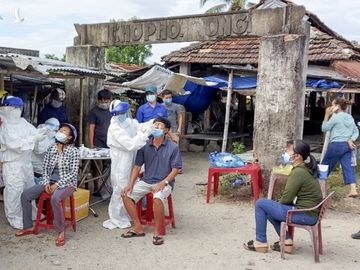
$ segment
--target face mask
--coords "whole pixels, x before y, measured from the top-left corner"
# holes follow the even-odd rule
[[[125,122],[125,121],[127,117],[127,115],[125,114],[120,114],[118,117],[119,122],[121,123]]]
[[[171,105],[172,103],[172,98],[167,98],[169,99],[164,99],[165,106],[166,105]]]
[[[98,107],[103,110],[108,110],[110,105],[109,103],[100,103],[102,104],[97,104]]]
[[[156,96],[154,95],[147,95],[146,98],[147,101],[151,103],[152,101],[153,103],[156,99]]]
[[[66,141],[67,137],[68,136],[63,133],[59,131],[55,134],[55,140],[60,143],[64,143]]]
[[[291,160],[291,156],[286,152],[283,154],[282,154],[281,158],[283,163],[286,164],[291,164],[294,162]]]
[[[161,137],[164,133],[165,132],[161,129],[159,129],[155,128],[152,132],[151,134],[156,138]]]
[[[62,102],[61,101],[53,100],[52,99],[51,104],[54,108],[60,108],[62,106]]]

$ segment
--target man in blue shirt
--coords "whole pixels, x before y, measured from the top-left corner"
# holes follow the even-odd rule
[[[144,104],[138,108],[136,115],[136,119],[137,119],[139,123],[143,123],[155,118],[159,117],[163,117],[167,118],[168,117],[168,113],[166,108],[156,101],[157,95],[157,90],[156,86],[152,85],[145,87],[145,91],[147,103]]]
[[[129,184],[122,190],[121,195],[127,211],[133,222],[133,227],[127,232],[121,235],[124,238],[138,237],[145,235],[144,231],[137,214],[136,203],[147,194],[151,192],[153,193],[154,220],[155,224],[153,240],[153,245],[160,245],[164,243],[163,237],[159,235],[161,222],[164,218],[164,204],[167,198],[171,193],[175,180],[175,178],[182,166],[182,161],[178,145],[167,139],[165,135],[169,132],[171,125],[167,118],[160,117],[154,120],[155,130],[152,132],[153,138],[149,140],[145,146],[138,151]],[[145,165],[145,171],[143,180],[137,181],[142,165]]]

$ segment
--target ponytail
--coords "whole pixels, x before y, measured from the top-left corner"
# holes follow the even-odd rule
[[[305,166],[309,169],[314,177],[317,177],[317,162],[313,155],[309,155],[307,159],[303,162],[305,162]]]

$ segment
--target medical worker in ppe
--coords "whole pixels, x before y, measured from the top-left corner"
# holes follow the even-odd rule
[[[7,96],[0,106],[2,122],[0,128],[0,160],[3,164],[3,178],[5,186],[4,195],[4,205],[6,218],[12,227],[19,229],[23,229],[22,214],[22,210],[20,198],[23,190],[34,185],[33,176],[33,169],[31,161],[32,151],[35,145],[35,141],[41,139],[42,135],[38,135],[36,128],[26,121],[21,115],[24,104],[21,98],[11,96]],[[34,213],[37,210],[33,207]]]
[[[41,181],[43,163],[45,155],[49,147],[55,143],[55,135],[58,130],[60,125],[59,121],[55,118],[49,118],[44,124],[40,124],[37,128],[39,134],[43,134],[42,140],[36,142],[34,148],[32,155],[32,163],[34,172],[35,180],[35,184],[37,184]]]
[[[109,219],[103,222],[103,227],[110,229],[119,228],[127,228],[131,226],[130,220],[120,195],[123,188],[126,187],[129,181],[137,150],[144,146],[154,128],[153,119],[145,123],[139,124],[137,120],[129,118],[129,111],[130,107],[128,103],[117,100],[113,100],[110,105],[109,109],[112,115],[111,123],[108,130],[107,143],[110,149],[111,163],[111,182],[113,190],[108,210],[109,215]]]

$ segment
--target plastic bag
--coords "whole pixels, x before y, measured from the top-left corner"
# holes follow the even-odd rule
[[[216,152],[211,152],[208,158],[210,163],[212,167],[221,167],[225,168],[240,167],[245,166],[245,162],[240,158],[237,156],[230,153],[224,152],[220,153]]]

